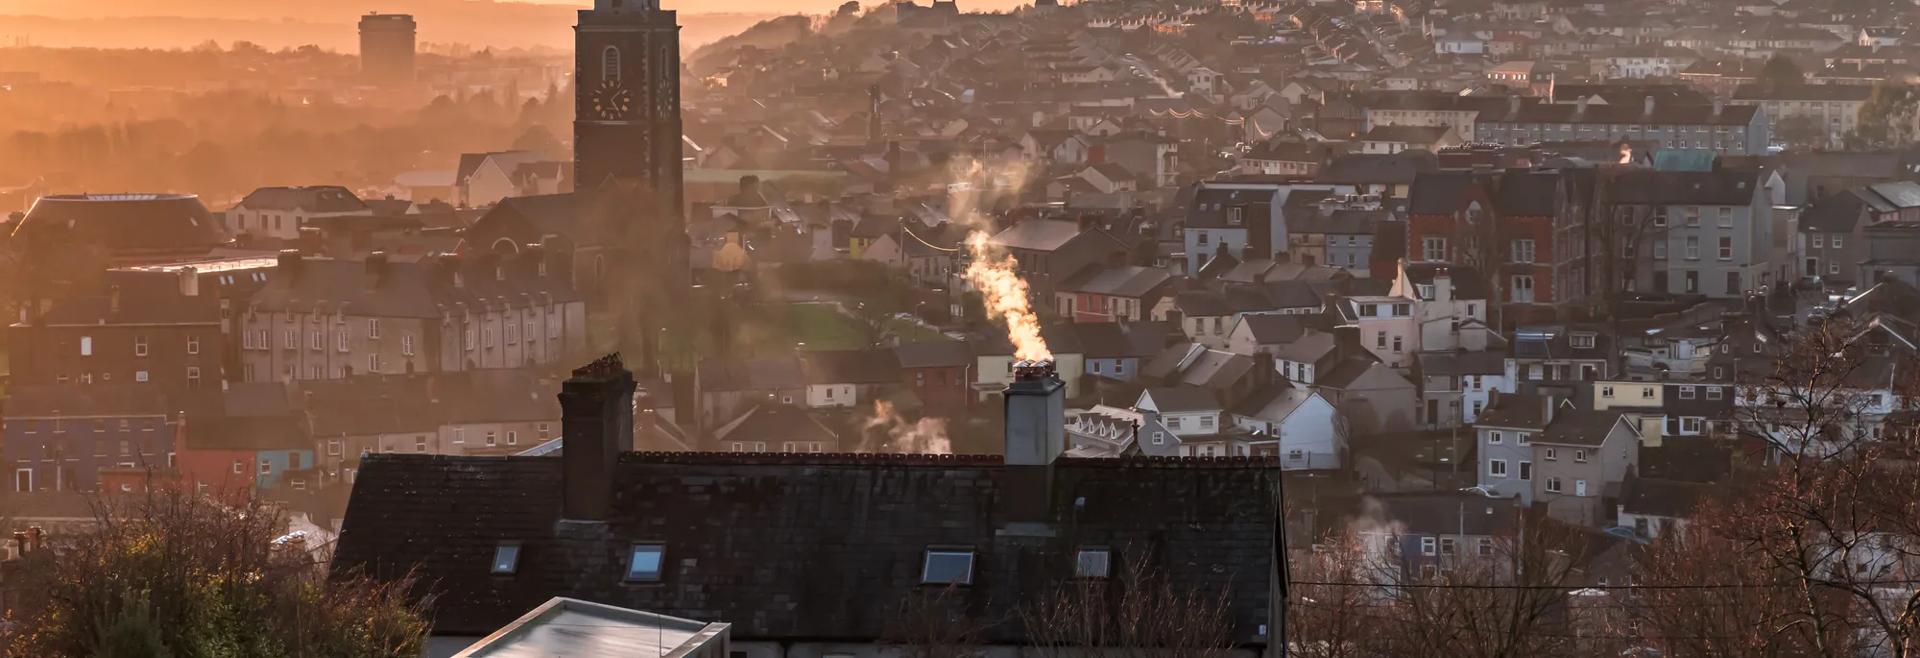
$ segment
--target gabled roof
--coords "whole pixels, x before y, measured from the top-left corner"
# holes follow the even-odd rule
[[[1449,171],[1419,173],[1412,183],[1409,201],[1409,212],[1416,214],[1450,215],[1462,211],[1467,207],[1470,197],[1468,193],[1469,188],[1478,184],[1475,175],[1469,172]]]
[[[1085,358],[1092,359],[1125,358],[1150,358],[1158,354],[1167,344],[1169,340],[1182,335],[1179,327],[1173,322],[1130,322],[1126,323],[1080,323],[1069,325],[1076,329]]]
[[[1651,478],[1630,478],[1624,485],[1625,492],[1621,504],[1626,513],[1638,515],[1680,518],[1690,516],[1694,508],[1716,490],[1716,486],[1711,484]]]
[[[711,357],[701,360],[697,367],[696,375],[701,389],[706,392],[725,391],[753,391],[802,388],[808,384],[798,356],[790,355],[763,357]]]
[[[1839,233],[1850,233],[1866,217],[1864,212],[1868,206],[1854,190],[1848,190],[1816,200],[1803,211],[1800,217],[1800,230],[1804,232]]]
[[[1143,297],[1165,285],[1173,276],[1164,268],[1139,266],[1095,266],[1084,269],[1068,279],[1057,288],[1057,292],[1084,293],[1129,298]]]
[[[1618,411],[1599,411],[1563,408],[1557,411],[1543,434],[1535,439],[1535,443],[1545,443],[1562,445],[1595,446],[1602,445],[1615,426],[1619,425],[1623,414]]]
[[[814,413],[790,405],[766,403],[755,406],[715,430],[715,440],[746,439],[776,443],[790,441],[810,441],[838,445],[840,436],[820,420]]]
[[[339,186],[313,186],[309,187],[263,187],[249,193],[238,205],[253,210],[304,211],[310,213],[348,213],[369,211],[369,206],[346,188]]]
[[[967,343],[960,341],[943,340],[936,341],[901,344],[893,348],[900,367],[904,369],[958,367],[966,366],[973,363],[973,355]]]
[[[1313,330],[1304,333],[1294,340],[1282,346],[1275,354],[1275,358],[1299,363],[1316,364],[1336,350],[1338,342],[1336,336],[1331,333]]]
[[[165,416],[170,410],[167,400],[158,387],[133,383],[111,384],[92,384],[17,385],[9,387],[6,405],[7,417],[11,419],[43,417],[109,416]]]
[[[992,236],[989,242],[1001,247],[1043,252],[1054,252],[1085,235],[1118,241],[1099,229],[1083,230],[1078,223],[1071,221],[1040,219],[1029,219],[1017,223],[1011,227]],[[1084,239],[1098,239],[1091,237]]]
[[[893,349],[879,349],[836,351],[812,351],[800,353],[803,374],[809,384],[884,384],[901,382],[900,366]]]
[[[1264,345],[1293,343],[1313,328],[1305,316],[1298,315],[1262,314],[1241,315],[1236,333],[1241,327],[1248,331],[1256,344]]]
[[[1715,171],[1637,171],[1624,174],[1613,186],[1618,201],[1622,203],[1664,205],[1722,205],[1743,206],[1754,202],[1755,194],[1760,185],[1760,171],[1753,169],[1724,169]]]
[[[1212,391],[1198,386],[1183,385],[1179,386],[1149,388],[1143,392],[1139,406],[1143,408],[1151,408],[1162,413],[1176,413],[1223,410],[1224,406],[1218,400]]]
[[[1496,208],[1504,215],[1513,216],[1554,217],[1559,206],[1560,173],[1551,171],[1510,170],[1502,173],[1498,181],[1498,189],[1494,200]]]

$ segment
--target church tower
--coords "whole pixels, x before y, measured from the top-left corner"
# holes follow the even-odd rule
[[[682,127],[679,90],[680,61],[676,12],[658,9],[657,0],[595,0],[595,9],[579,11],[576,32],[576,113],[574,141],[576,190],[591,192],[613,181],[636,183],[657,195],[677,225],[682,207]]]

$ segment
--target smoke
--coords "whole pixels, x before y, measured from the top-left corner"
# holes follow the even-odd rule
[[[975,231],[968,236],[967,245],[972,258],[966,272],[967,278],[982,295],[982,303],[989,314],[1001,320],[1006,326],[1009,340],[1015,348],[1015,358],[1021,360],[1052,360],[1052,355],[1042,335],[1038,316],[1030,309],[1029,285],[1016,271],[1014,259],[994,248],[985,232]]]
[[[864,452],[882,452],[908,454],[952,454],[952,447],[944,418],[928,417],[909,422],[897,412],[893,404],[883,400],[875,400],[873,407],[873,413],[862,425],[862,434],[868,444]]]
[[[1009,340],[1015,348],[1015,358],[1022,360],[1051,360],[1052,354],[1041,334],[1038,316],[1031,307],[1028,284],[1018,273],[1015,259],[991,242],[989,232],[994,226],[980,209],[983,191],[995,191],[1017,199],[1027,177],[1028,164],[1018,161],[1004,164],[990,170],[977,161],[968,160],[956,166],[957,181],[949,186],[949,211],[954,220],[971,229],[965,244],[971,258],[964,275],[974,288],[981,293],[983,306],[988,314],[1006,326]]]

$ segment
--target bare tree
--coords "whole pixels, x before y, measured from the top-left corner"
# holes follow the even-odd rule
[[[1022,607],[1017,615],[1035,648],[1045,658],[1081,658],[1096,653],[1116,658],[1225,658],[1231,649],[1232,625],[1227,591],[1209,592],[1179,584],[1155,567],[1148,553],[1115,550],[1109,553],[1110,576],[1102,578],[1082,578],[1063,581],[1053,591]]]
[[[965,603],[956,587],[951,586],[936,590],[918,590],[909,592],[901,601],[882,641],[900,647],[906,658],[970,658],[978,655],[990,623],[976,619],[966,614]]]

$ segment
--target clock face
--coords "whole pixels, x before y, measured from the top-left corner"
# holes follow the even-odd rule
[[[632,109],[632,93],[620,85],[617,81],[607,80],[595,89],[591,97],[591,109],[596,117],[603,120],[619,120],[628,117]]]

